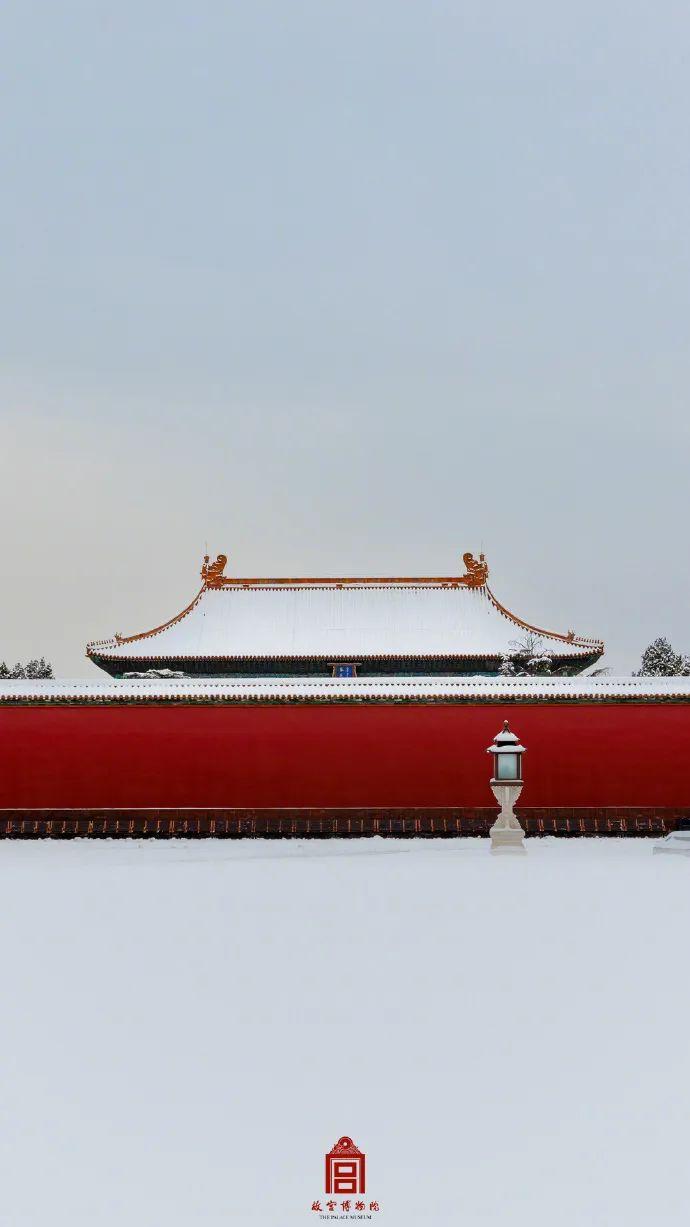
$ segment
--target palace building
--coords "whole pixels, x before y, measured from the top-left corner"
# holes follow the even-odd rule
[[[86,681],[0,680],[0,837],[485,835],[496,816],[486,749],[506,719],[527,748],[518,814],[528,834],[661,834],[690,816],[686,765],[690,755],[690,678],[607,677],[584,673],[604,652],[601,641],[539,628],[509,612],[489,589],[486,559],[465,554],[463,573],[456,577],[238,579],[225,576],[226,557],[204,561],[200,591],[181,613],[150,631],[89,643],[88,657],[110,676]],[[536,658],[552,672],[547,676],[527,676]]]
[[[575,635],[543,630],[514,615],[497,600],[488,584],[488,566],[483,555],[477,560],[466,552],[463,575],[438,577],[352,578],[235,578],[224,575],[228,558],[221,554],[214,563],[205,558],[201,571],[202,587],[183,611],[150,631],[89,643],[86,654],[97,665],[115,678],[162,669],[193,676],[232,677],[298,676],[375,677],[497,675],[505,656],[525,657],[536,639],[552,661],[552,670],[573,675],[596,663],[605,648],[602,642]]]

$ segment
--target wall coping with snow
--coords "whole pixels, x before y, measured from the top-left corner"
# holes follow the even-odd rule
[[[46,680],[3,680],[0,684],[0,705],[35,704],[128,704],[207,703],[218,704],[265,703],[400,703],[623,702],[690,702],[690,677],[532,677],[528,678],[436,677],[398,678],[306,678],[176,679]]]

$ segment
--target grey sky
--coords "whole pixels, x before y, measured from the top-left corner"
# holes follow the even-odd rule
[[[603,636],[615,671],[634,668],[644,645],[659,632],[689,652],[688,503],[690,10],[686,3],[425,3],[402,0],[75,3],[14,0],[0,16],[1,342],[2,660],[46,653],[62,674],[98,675],[82,656],[86,639],[141,630],[177,612],[193,596],[204,546],[230,554],[230,571],[247,574],[457,572],[463,549],[486,549],[495,595],[516,612],[543,625]]]

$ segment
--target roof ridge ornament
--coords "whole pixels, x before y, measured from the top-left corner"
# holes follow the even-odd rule
[[[486,586],[489,570],[484,553],[480,553],[478,561],[475,559],[472,552],[465,552],[463,555],[463,562],[465,566],[465,574],[459,578],[459,583],[470,588],[478,588]]]
[[[226,555],[220,553],[214,562],[210,562],[208,553],[204,557],[200,574],[206,588],[219,588],[223,586],[224,577],[223,573],[228,560]]]
[[[281,586],[333,585],[337,586],[375,584],[385,586],[395,583],[420,585],[426,583],[434,585],[453,586],[459,585],[471,588],[481,588],[487,585],[489,569],[483,552],[476,560],[473,553],[468,551],[463,554],[464,574],[457,577],[416,577],[412,578],[392,577],[305,578],[247,579],[231,579],[223,574],[229,558],[221,552],[213,563],[207,553],[204,557],[200,572],[204,589],[218,589],[228,586],[248,587],[259,586]]]

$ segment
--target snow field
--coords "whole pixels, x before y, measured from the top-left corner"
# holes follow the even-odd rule
[[[3,842],[0,852],[3,1092],[0,1101],[0,1222],[17,1227],[176,1227],[319,1222],[310,1204],[323,1196],[323,1155],[344,1133],[368,1154],[368,1196],[379,1199],[381,1227],[435,1224],[583,1227],[685,1224],[690,1200],[688,1183],[690,859],[652,856],[652,840],[532,840],[526,858],[491,858],[487,841]]]

